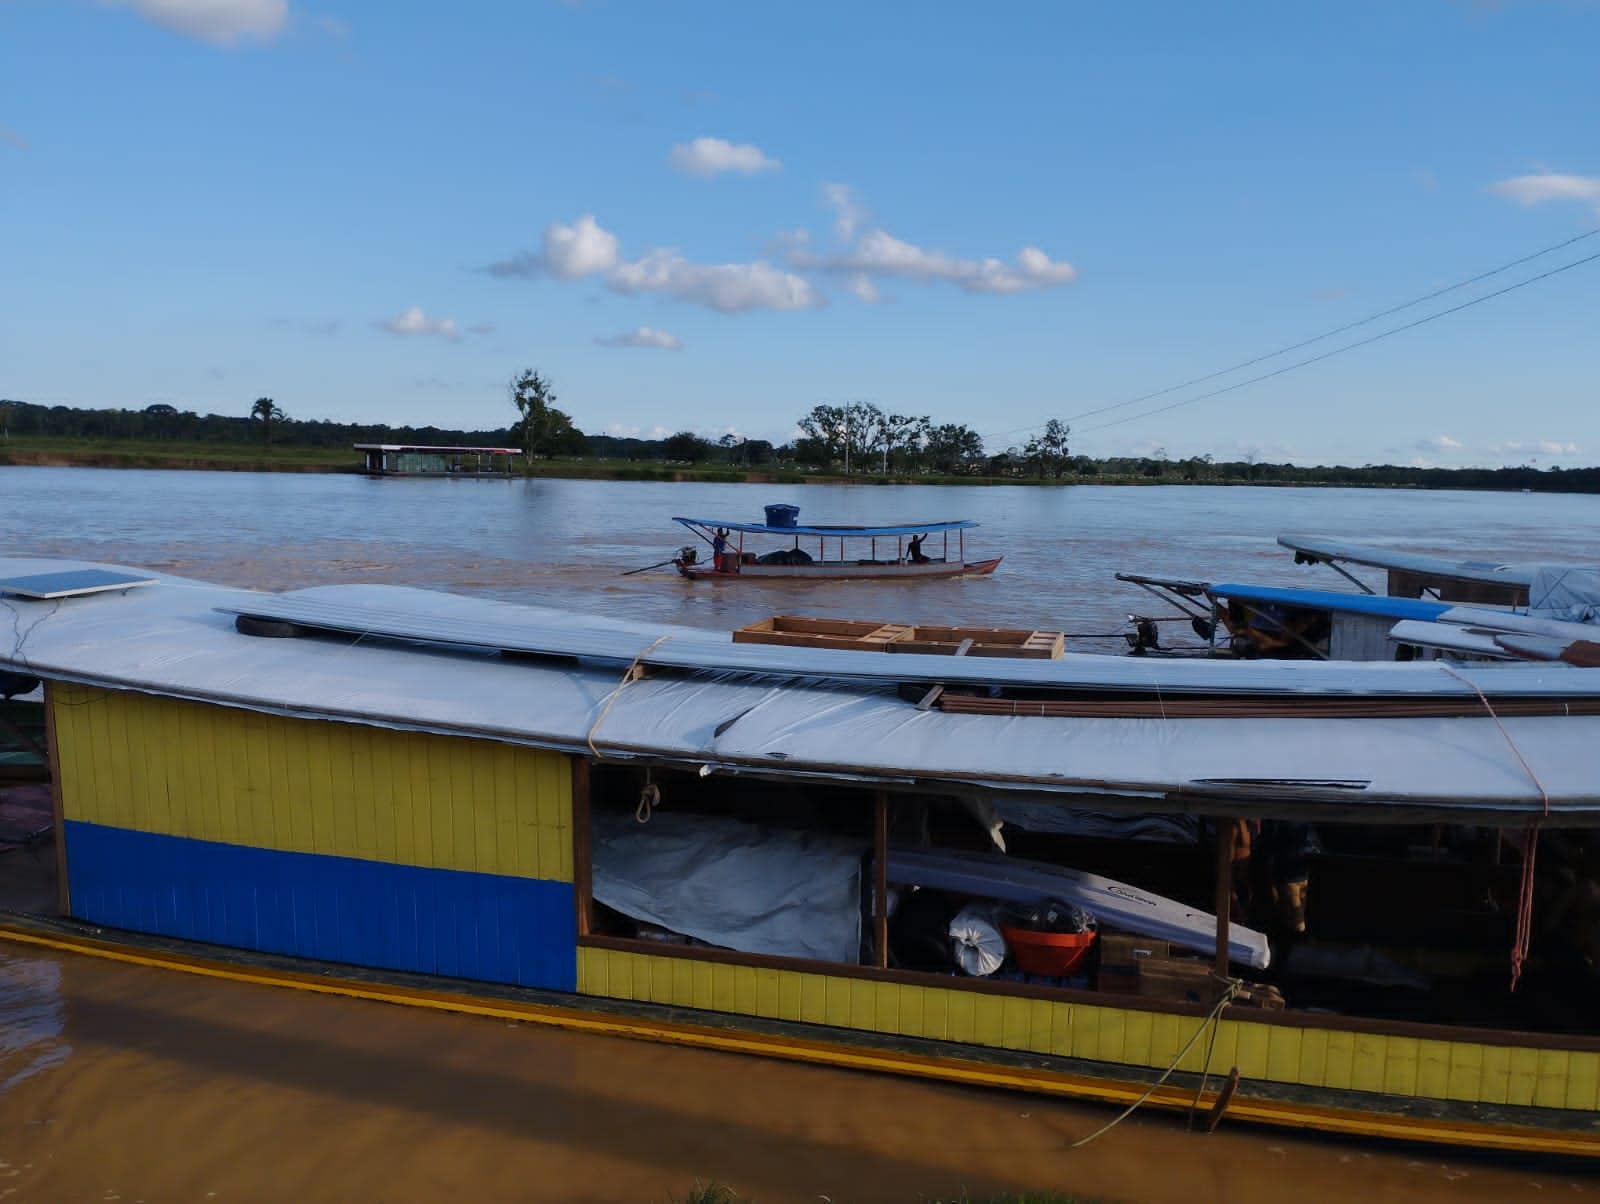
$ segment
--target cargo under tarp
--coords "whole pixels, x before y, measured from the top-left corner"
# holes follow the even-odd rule
[[[856,964],[860,959],[861,923],[860,871],[866,844],[838,837],[749,824],[727,819],[657,812],[643,825],[631,814],[595,812],[592,830],[592,894],[595,900],[627,916],[718,946],[743,952]]]
[[[1003,901],[1031,904],[1050,898],[1062,899],[1088,909],[1102,924],[1144,936],[1163,939],[1195,952],[1208,953],[1216,949],[1216,916],[1131,885],[1078,870],[986,853],[895,847],[888,852],[888,878],[891,883],[929,887]],[[1269,945],[1265,935],[1239,924],[1229,925],[1229,959],[1255,969],[1265,969],[1270,963]]]

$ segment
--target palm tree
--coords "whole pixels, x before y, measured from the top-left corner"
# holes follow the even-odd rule
[[[264,440],[268,447],[271,443],[273,423],[285,421],[285,414],[270,397],[260,397],[253,403],[250,417],[261,421]]]

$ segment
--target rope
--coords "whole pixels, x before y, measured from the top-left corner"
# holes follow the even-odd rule
[[[1073,1150],[1086,1146],[1114,1128],[1141,1106],[1166,1082],[1189,1051],[1212,1024],[1217,1022],[1223,1009],[1234,999],[1241,985],[1238,979],[1226,979],[1224,992],[1215,1005],[1159,1078],[1137,1099],[1113,1119],[1091,1134],[1072,1143],[1068,1148]]]
[[[1477,684],[1441,661],[1438,666],[1445,672],[1473,689],[1526,773],[1540,794],[1543,814],[1529,822],[1523,846],[1523,859],[1511,959],[1510,989],[1514,992],[1520,979],[1530,947],[1536,856],[1541,822],[1550,815],[1550,800],[1547,790],[1496,713],[1489,699]]]
[[[625,687],[639,675],[641,661],[670,636],[662,635],[635,656],[624,673],[616,688],[611,692],[598,715],[586,734],[586,743],[593,758],[597,760],[602,759],[602,755],[596,747],[594,738],[596,733]]]

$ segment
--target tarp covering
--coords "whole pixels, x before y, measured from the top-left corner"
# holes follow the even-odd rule
[[[1192,816],[1114,814],[1064,807],[1057,801],[1048,800],[1032,801],[1001,798],[991,804],[994,814],[1003,824],[1031,832],[1070,835],[1094,838],[1143,841],[1157,843],[1198,844],[1198,820]]]
[[[142,591],[53,602],[11,600],[16,625],[0,609],[0,663],[45,678],[137,690],[277,713],[501,740],[615,759],[637,758],[727,772],[914,785],[940,793],[1056,795],[1075,807],[1207,814],[1242,807],[1294,817],[1313,807],[1328,815],[1486,822],[1511,822],[1548,811],[1549,821],[1592,824],[1600,813],[1600,716],[1337,719],[1293,718],[1060,718],[919,711],[886,683],[817,681],[821,662],[900,662],[912,673],[959,668],[953,658],[732,645],[726,635],[391,586],[329,586],[280,597],[578,636],[608,661],[513,660],[491,654],[378,640],[262,639],[240,634],[219,607],[247,609],[279,597],[164,576]],[[1056,682],[1113,688],[1289,691],[1296,693],[1421,695],[1551,697],[1600,693],[1596,672],[1560,664],[1465,665],[1447,673],[1436,664],[1166,661],[1110,656],[1071,656],[1039,665]],[[716,672],[696,658],[741,650],[783,654],[759,677],[754,657],[742,672]],[[62,561],[0,557],[0,576],[60,568]],[[639,654],[667,665],[618,691],[625,666]],[[990,658],[983,673],[1020,673],[1018,664]]]
[[[1535,571],[1529,587],[1529,613],[1536,617],[1560,621],[1590,624],[1600,623],[1600,570],[1556,565],[1542,566]]]
[[[861,936],[861,866],[865,845],[840,838],[698,815],[684,815],[658,810],[642,825],[630,814],[594,812],[592,834],[592,891],[594,899],[622,913],[717,946],[749,953],[858,964]]]
[[[1449,609],[1451,604],[1379,595],[1370,595],[1347,592],[1230,584],[1211,584],[1206,591],[1212,597],[1271,604],[1285,607],[1377,616],[1395,619],[1433,620]]]

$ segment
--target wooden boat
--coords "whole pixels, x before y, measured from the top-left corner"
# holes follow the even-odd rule
[[[685,545],[673,563],[684,577],[694,580],[926,579],[989,575],[998,567],[1002,557],[968,561],[965,555],[965,532],[980,524],[966,520],[887,526],[799,525],[795,506],[767,506],[768,521],[761,523],[679,517],[672,519],[689,530],[713,550],[704,561],[695,545]],[[936,553],[921,552],[924,539],[940,536]],[[779,547],[752,539],[748,549],[746,537],[776,537]],[[952,549],[950,534],[958,536]],[[726,547],[716,550],[719,539]]]
[[[43,679],[57,873],[51,898],[19,905],[9,877],[46,859],[0,857],[0,939],[277,985],[745,1053],[1170,1110],[1225,1107],[1230,1120],[1485,1149],[1600,1155],[1600,991],[1591,972],[1600,926],[1586,868],[1600,828],[1600,675],[1569,664],[1438,665],[1008,657],[739,643],[719,634],[386,586],[331,586],[271,595],[162,576],[144,589],[40,602],[11,596],[27,646],[0,643],[0,664]],[[1048,891],[1102,914],[1088,957],[1056,973],[959,974],[951,962],[944,910],[976,900],[1007,907]],[[1532,890],[1532,941],[1513,943],[1519,882]],[[4,581],[64,565],[0,559]],[[1507,951],[1527,954],[1520,987],[1507,991]],[[1281,875],[1296,856],[1309,863],[1309,891]],[[919,706],[938,684],[957,706]],[[1314,823],[1321,845],[1284,840]]]

